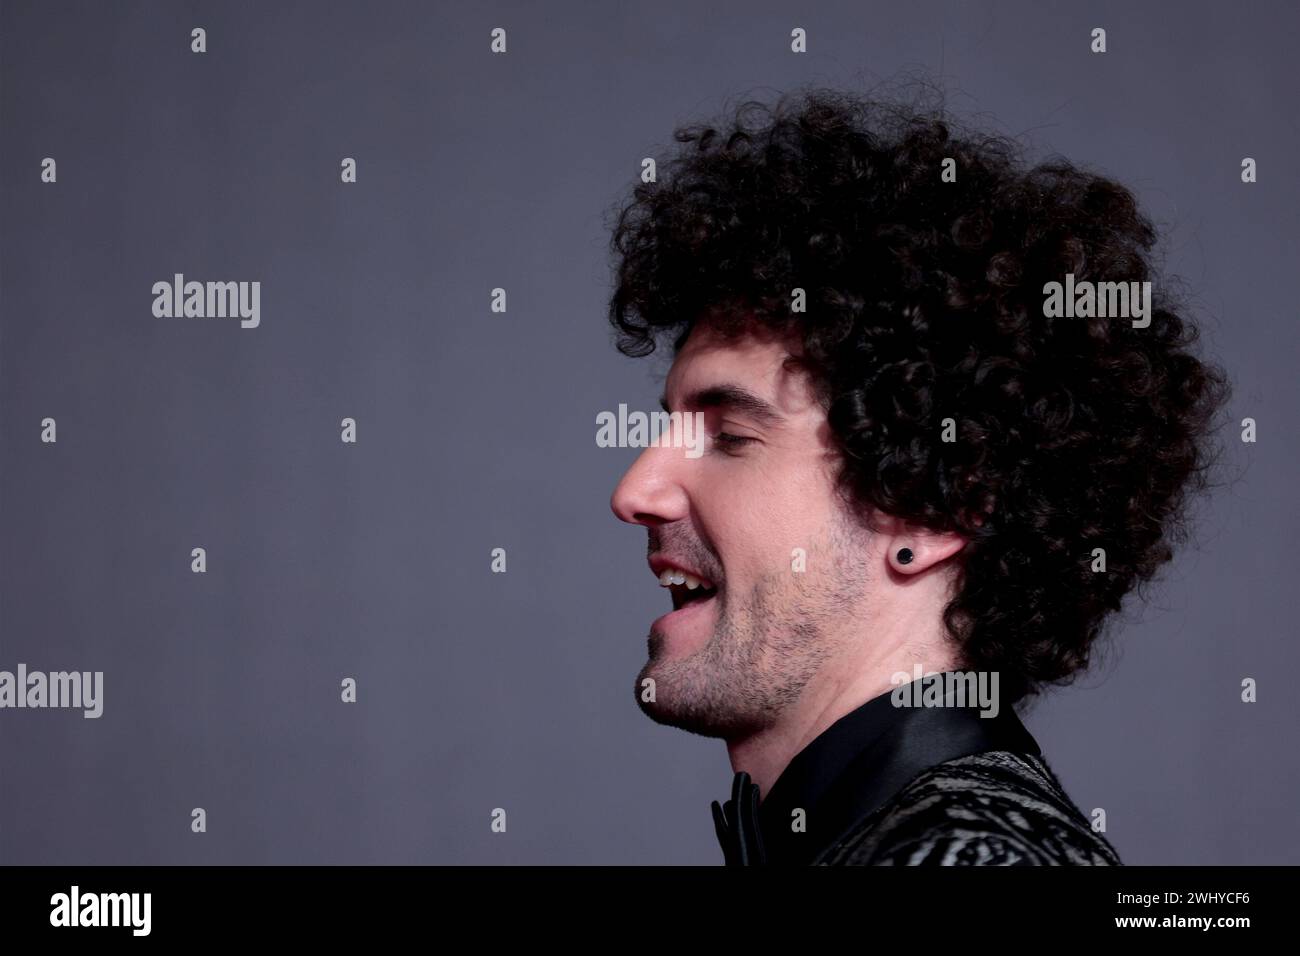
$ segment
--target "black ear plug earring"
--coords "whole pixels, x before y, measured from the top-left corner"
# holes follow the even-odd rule
[[[914,554],[912,550],[908,548],[901,548],[897,553],[897,559],[899,563],[903,565],[910,564],[914,558]]]

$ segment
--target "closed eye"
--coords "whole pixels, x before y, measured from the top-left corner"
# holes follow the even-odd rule
[[[715,434],[715,440],[721,444],[731,446],[740,446],[758,440],[752,437],[738,436],[722,432]]]

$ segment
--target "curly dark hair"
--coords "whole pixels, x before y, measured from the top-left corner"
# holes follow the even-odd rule
[[[1229,392],[1224,372],[1192,354],[1197,330],[1155,271],[1151,253],[1158,235],[1126,187],[1057,157],[1029,168],[1013,138],[960,128],[946,111],[824,89],[788,92],[771,107],[745,100],[725,123],[682,126],[673,136],[683,146],[619,209],[612,236],[616,281],[608,312],[621,353],[646,356],[666,337],[680,350],[694,323],[707,316],[726,333],[756,321],[798,337],[841,456],[840,491],[866,515],[873,509],[936,530],[966,536],[955,593],[943,616],[967,669],[999,671],[1003,693],[1014,702],[1083,671],[1105,622],[1131,590],[1148,582],[1187,534],[1189,496],[1207,485],[1212,421]],[[1153,281],[1149,327],[1113,318],[1052,318],[1044,315],[1044,285],[1068,274],[1083,282]],[[806,312],[791,312],[791,293],[797,286],[806,292]],[[1093,572],[1093,548],[1105,549],[1106,572]],[[945,419],[955,420],[957,441],[942,441]],[[956,181],[940,176],[946,158],[955,159]]]

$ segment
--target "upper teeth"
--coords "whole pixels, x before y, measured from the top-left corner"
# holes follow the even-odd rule
[[[674,569],[666,569],[659,576],[660,586],[684,585],[691,590],[697,589],[703,582],[699,579],[687,573]]]

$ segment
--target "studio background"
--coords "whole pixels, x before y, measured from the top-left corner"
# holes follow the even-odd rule
[[[1105,808],[1108,836],[1127,863],[1300,863],[1296,600],[1297,350],[1296,10],[1292,4],[920,3],[36,3],[0,3],[0,669],[104,671],[103,717],[65,710],[0,710],[0,862],[11,864],[280,863],[720,863],[708,802],[730,792],[725,745],[651,723],[632,699],[649,623],[669,606],[645,564],[646,532],[615,520],[608,496],[638,451],[595,446],[598,411],[656,408],[664,364],[620,357],[607,330],[609,213],[635,184],[643,156],[665,157],[676,125],[720,116],[730,101],[814,84],[856,90],[915,71],[941,80],[953,112],[1119,178],[1167,233],[1165,268],[1187,282],[1208,350],[1234,379],[1220,490],[1201,511],[1196,540],[1166,571],[1151,605],[1117,623],[1116,652],[1074,686],[1045,698],[1025,718],[1081,809]],[[199,281],[261,281],[261,322],[153,317],[151,285],[178,273]],[[1089,52],[1092,28],[1107,29],[1108,52]],[[1243,417],[1257,419],[1258,442],[1239,442]],[[808,54],[789,51],[794,27],[808,31]],[[490,573],[490,551],[506,548],[508,572]],[[342,158],[357,159],[357,183],[340,183]],[[494,27],[507,30],[508,53],[489,52]],[[57,419],[57,444],[39,441],[43,418]],[[342,418],[357,420],[357,444],[340,442]],[[207,573],[190,572],[192,548],[207,549]],[[340,702],[342,678],[357,679],[357,703]],[[1240,182],[1245,156],[1257,159],[1259,182]],[[1240,702],[1245,677],[1258,680],[1258,703]],[[191,53],[192,28],[207,30],[207,53]],[[43,158],[57,159],[57,183],[40,181]],[[490,311],[494,287],[507,289],[507,313]],[[191,833],[192,808],[206,809],[207,832]],[[493,809],[507,810],[507,832],[491,832]]]

